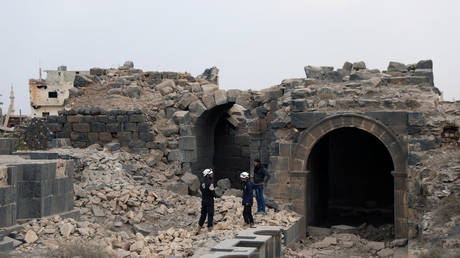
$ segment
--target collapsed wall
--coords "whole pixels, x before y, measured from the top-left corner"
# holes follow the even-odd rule
[[[79,85],[66,102],[67,111],[60,114],[65,118],[49,117],[50,121],[64,121],[61,126],[51,125],[57,138],[70,136],[74,146],[84,147],[94,143],[105,144],[98,133],[110,133],[112,141],[118,142],[125,147],[176,165],[179,175],[190,172],[200,176],[202,168],[213,167],[218,178],[230,178],[232,185],[237,186],[239,171],[251,169],[251,160],[258,156],[273,177],[266,188],[267,196],[286,206],[291,206],[305,216],[305,225],[329,226],[338,224],[357,225],[364,223],[379,225],[385,223],[394,225],[396,237],[421,237],[426,230],[420,217],[427,212],[421,203],[429,202],[434,210],[442,198],[457,193],[445,186],[456,184],[458,178],[444,183],[442,195],[433,189],[432,183],[427,191],[419,176],[427,156],[448,145],[458,144],[459,103],[442,102],[439,90],[435,87],[431,60],[425,60],[409,66],[391,61],[386,72],[366,68],[365,62],[347,63],[337,71],[330,67],[305,66],[306,78],[286,79],[279,85],[261,91],[219,90],[217,68],[208,69],[203,75],[194,77],[186,73],[160,72],[143,72],[129,63],[118,69],[92,68],[89,75],[80,76]],[[144,115],[145,121],[137,121],[131,137],[122,143],[118,135],[127,131],[126,125],[131,114]],[[108,132],[109,123],[104,123],[105,131],[92,132],[97,116],[111,116],[117,130]],[[149,140],[140,141],[140,126],[149,133]],[[78,117],[71,126],[67,125],[69,116]],[[68,135],[54,129],[69,127]],[[77,135],[85,137],[84,144],[79,143]],[[93,141],[88,140],[95,133],[100,137]],[[84,132],[77,128],[84,124]]]

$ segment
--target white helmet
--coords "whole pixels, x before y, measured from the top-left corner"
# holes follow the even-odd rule
[[[206,169],[202,172],[204,177],[206,177],[208,175],[213,174],[213,170],[211,169]]]
[[[243,172],[240,174],[240,178],[242,179],[249,178],[249,173],[247,172]]]

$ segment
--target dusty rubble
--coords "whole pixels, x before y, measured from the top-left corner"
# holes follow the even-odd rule
[[[171,171],[173,167],[160,162],[151,167],[147,165],[149,158],[120,151],[113,152],[91,149],[55,149],[62,157],[76,159],[78,171],[74,172],[75,206],[80,209],[81,215],[79,219],[63,219],[58,216],[29,221],[20,232],[13,232],[12,236],[24,242],[11,254],[22,255],[41,253],[45,255],[49,252],[58,250],[63,244],[80,241],[97,244],[98,248],[110,256],[115,255],[119,257],[163,257],[169,255],[192,256],[208,252],[212,245],[236,233],[244,228],[242,213],[241,198],[227,194],[216,200],[215,228],[209,233],[204,230],[196,237],[195,233],[201,199],[197,196],[179,194],[166,190],[168,183],[179,180]],[[295,212],[285,210],[276,212],[270,208],[265,217],[256,216],[257,225],[287,226],[296,222],[299,217]],[[144,177],[140,180],[139,173],[151,174],[151,178]]]

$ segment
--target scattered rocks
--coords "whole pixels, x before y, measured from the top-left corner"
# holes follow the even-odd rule
[[[27,243],[33,243],[38,240],[38,236],[37,235],[33,230],[29,230],[29,232],[28,230],[24,237],[24,241]]]

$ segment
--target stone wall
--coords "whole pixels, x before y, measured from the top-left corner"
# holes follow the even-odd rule
[[[16,219],[24,219],[37,218],[65,212],[73,209],[73,188],[72,177],[74,168],[73,161],[60,160],[56,160],[58,154],[41,152],[39,153],[28,153],[24,152],[18,153],[13,153],[9,152],[10,155],[6,155],[0,156],[0,227],[6,227],[16,224]],[[7,141],[12,139],[0,139],[0,143]]]
[[[59,116],[49,116],[46,121],[53,138],[70,138],[72,147],[83,148],[96,143],[103,145],[114,141],[119,142],[121,147],[128,147],[135,152],[142,153],[149,153],[149,149],[155,148],[155,135],[150,130],[150,125],[145,122],[145,116],[140,110],[134,111],[130,111],[114,110],[108,111],[96,109],[90,110],[73,110],[61,112]]]

